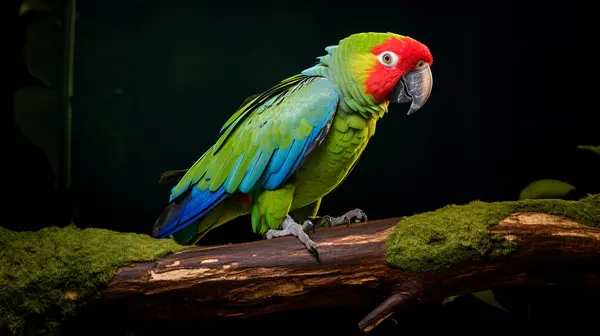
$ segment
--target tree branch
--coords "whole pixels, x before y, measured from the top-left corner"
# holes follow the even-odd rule
[[[504,285],[549,285],[600,288],[600,229],[581,225],[565,218],[538,213],[516,213],[503,220],[490,231],[517,243],[516,251],[495,261],[459,263],[446,268],[423,273],[405,272],[386,263],[386,239],[401,218],[394,218],[319,230],[311,236],[319,248],[320,262],[316,261],[293,236],[233,245],[195,248],[167,256],[156,262],[146,262],[122,268],[95,300],[87,303],[96,312],[87,316],[98,316],[116,306],[124,306],[137,323],[147,323],[151,321],[174,322],[188,319],[200,322],[228,318],[232,319],[317,308],[340,306],[360,306],[374,298],[388,299],[360,322],[358,327],[367,332],[394,312],[412,302],[438,300],[448,296],[473,292]]]

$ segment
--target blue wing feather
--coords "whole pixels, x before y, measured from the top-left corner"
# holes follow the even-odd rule
[[[166,210],[177,209],[174,211],[163,212],[163,216],[158,219],[165,218],[162,222],[163,224],[160,229],[152,234],[157,238],[161,238],[168,237],[188,225],[181,225],[187,223],[192,223],[200,218],[210,211],[220,202],[225,199],[228,195],[224,188],[222,187],[214,192],[208,191],[200,191],[194,192],[199,189],[193,188],[188,191],[189,196],[175,208],[171,208],[167,207]]]

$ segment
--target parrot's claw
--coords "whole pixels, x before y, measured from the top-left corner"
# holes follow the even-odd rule
[[[288,215],[284,220],[282,224],[282,230],[277,230],[271,229],[266,232],[264,236],[265,239],[272,239],[274,238],[292,235],[296,237],[306,246],[310,253],[314,255],[318,261],[319,257],[318,251],[316,245],[309,237],[306,232],[314,229],[315,225],[309,220],[307,220],[301,225],[297,223]]]
[[[364,222],[368,221],[367,215],[360,209],[356,208],[356,209],[351,210],[341,216],[335,217],[327,215],[320,217],[314,217],[313,220],[315,219],[320,220],[316,226],[323,227],[329,227],[343,225],[344,223],[347,227],[352,223]]]

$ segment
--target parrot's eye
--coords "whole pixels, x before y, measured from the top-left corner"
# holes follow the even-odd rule
[[[420,70],[424,68],[424,67],[428,65],[425,61],[419,61],[416,66],[415,68],[416,70]]]
[[[386,51],[379,54],[378,59],[382,64],[388,67],[392,67],[396,65],[398,61],[398,56],[394,53],[390,51]]]

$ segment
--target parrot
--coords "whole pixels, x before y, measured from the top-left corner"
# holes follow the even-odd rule
[[[222,126],[214,143],[187,169],[165,171],[159,179],[159,183],[172,183],[169,201],[153,224],[152,233],[153,238],[172,238],[180,244],[196,244],[210,231],[241,216],[249,215],[252,231],[266,239],[293,235],[318,259],[319,253],[315,243],[307,234],[315,231],[315,220],[323,198],[334,190],[348,177],[375,132],[377,123],[388,111],[389,103],[411,103],[406,115],[411,115],[423,107],[431,95],[433,83],[431,68],[434,58],[426,45],[408,36],[390,32],[358,32],[340,39],[337,43],[324,48],[325,52],[312,66],[280,81],[262,93],[249,96]],[[340,216],[322,216],[330,226],[367,221],[367,215],[357,207]]]

